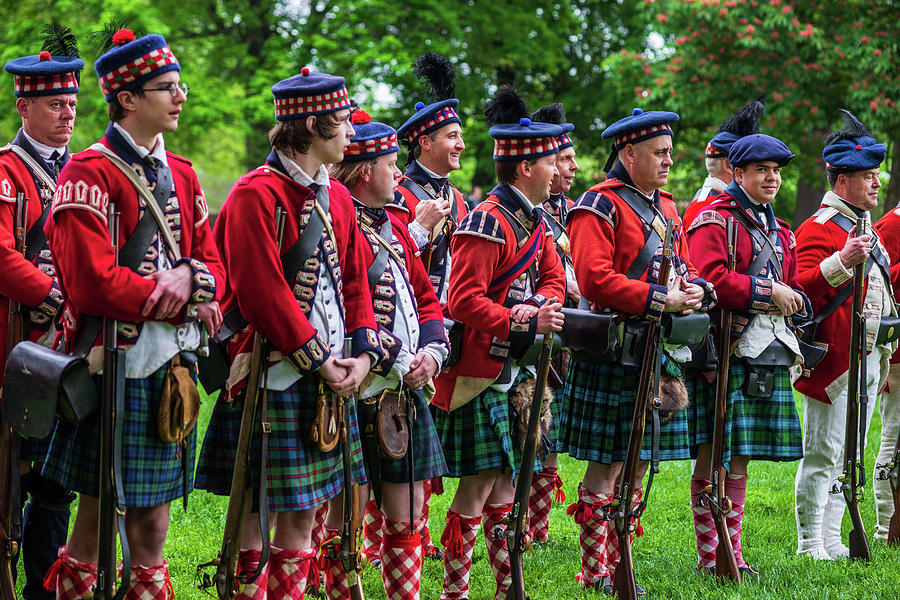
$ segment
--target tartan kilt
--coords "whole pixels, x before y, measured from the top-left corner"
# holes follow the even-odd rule
[[[514,477],[521,461],[521,449],[514,443],[512,418],[508,391],[499,391],[489,388],[466,404],[450,413],[439,409],[435,411],[435,424],[447,464],[449,477],[458,478],[493,469],[509,469]],[[514,390],[517,385],[532,376],[522,369],[509,390]],[[539,471],[541,467],[538,455],[535,470]]]
[[[178,443],[165,443],[159,438],[157,419],[168,363],[145,379],[126,379],[122,457],[125,503],[126,507],[151,507],[164,505],[192,490],[193,471],[187,473],[187,491],[183,484],[183,450]],[[92,496],[99,496],[100,445],[99,418],[95,416],[81,423],[70,423],[59,419],[54,431],[42,472],[43,476],[58,483],[64,488]],[[193,465],[196,443],[196,427],[187,438],[188,464]]]
[[[412,441],[414,453],[414,481],[422,481],[447,474],[447,465],[429,406],[423,394],[419,393],[411,393],[415,404],[415,418],[412,429]],[[409,453],[399,460],[387,459],[380,455],[381,479],[389,483],[408,483],[408,467]],[[360,411],[360,427],[364,432],[369,424],[366,418],[366,411]]]
[[[21,461],[37,463],[43,462],[46,458],[52,437],[52,432],[51,435],[41,439],[21,439],[20,442],[19,456]]]
[[[731,456],[747,456],[754,460],[781,461],[795,461],[803,457],[801,427],[796,407],[788,367],[777,367],[774,390],[771,398],[748,397],[743,394],[743,386],[748,370],[743,362],[733,357],[730,363],[723,452],[723,461],[727,463]],[[714,423],[715,383],[708,384],[702,379],[689,377],[686,382],[691,403],[688,409],[688,431],[692,458],[696,457],[698,445],[712,443]]]
[[[627,367],[617,363],[597,363],[572,360],[563,390],[558,396],[561,400],[557,451],[578,459],[605,464],[624,461],[626,457],[634,411],[634,404],[640,372],[639,368]],[[686,411],[679,411],[660,431],[660,461],[689,459]],[[648,422],[642,442],[641,460],[651,460],[651,430]]]
[[[317,389],[317,377],[303,377],[283,391],[268,391],[267,421],[272,425],[268,440],[267,486],[269,510],[274,512],[306,510],[320,505],[339,494],[343,488],[342,447],[340,442],[331,452],[323,453],[309,438],[309,432],[315,417]],[[229,496],[237,448],[244,397],[243,393],[231,402],[218,400],[211,416],[200,454],[196,480],[197,487],[218,495]],[[356,484],[365,482],[365,477],[355,404],[346,403],[351,422],[350,441],[352,482]],[[260,441],[258,434],[251,438],[249,477],[253,487],[253,511],[258,512]],[[257,415],[254,431],[261,431],[260,420]]]

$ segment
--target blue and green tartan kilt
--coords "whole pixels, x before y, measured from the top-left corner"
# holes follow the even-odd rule
[[[126,379],[123,441],[122,456],[125,505],[129,507],[150,507],[164,505],[184,495],[183,448],[178,443],[165,443],[159,438],[157,419],[164,381],[168,365],[165,365],[145,379]],[[56,425],[44,465],[42,474],[65,488],[92,496],[99,496],[100,446],[99,417],[94,417],[81,423],[75,424],[60,420]],[[188,464],[193,465],[196,442],[196,427],[187,440]],[[187,493],[191,490],[193,472],[187,476]]]
[[[415,403],[415,418],[412,429],[412,440],[414,455],[414,481],[422,481],[447,474],[447,465],[429,406],[423,394],[419,393],[412,393]],[[387,459],[380,456],[381,476],[382,480],[389,483],[408,483],[409,451],[405,456],[398,460]],[[360,411],[360,427],[364,432],[369,424],[366,418],[366,411]]]
[[[20,460],[28,462],[40,463],[45,460],[50,446],[50,442],[52,437],[52,432],[51,435],[41,439],[21,439],[19,452]]]
[[[315,417],[317,390],[317,377],[303,377],[283,391],[268,391],[267,419],[271,425],[268,443],[267,485],[269,510],[277,512],[306,510],[320,505],[339,494],[343,488],[342,444],[338,443],[331,452],[323,453],[310,439],[309,432]],[[229,495],[239,435],[244,394],[231,402],[218,401],[211,416],[201,451],[197,472],[197,487],[219,495]],[[352,480],[354,484],[365,483],[365,477],[355,404],[348,402],[345,406],[349,413],[351,425],[349,436]],[[258,512],[258,484],[259,480],[260,440],[257,434],[251,440],[249,476],[253,486],[253,511]],[[253,431],[260,431],[260,421],[257,415]]]
[[[435,410],[435,424],[447,464],[450,477],[458,478],[493,469],[509,469],[515,477],[521,461],[521,450],[514,442],[509,394],[520,383],[531,376],[522,369],[508,392],[489,388],[465,405],[451,412]],[[541,465],[537,456],[535,469],[540,471]]]
[[[741,361],[732,357],[730,364],[723,454],[724,462],[728,462],[731,456],[747,456],[754,460],[781,461],[795,461],[803,457],[801,427],[793,395],[793,391],[788,368],[777,367],[773,394],[770,398],[750,397],[743,394],[743,385],[747,375],[747,366]],[[702,379],[690,377],[686,381],[690,403],[688,410],[688,431],[692,457],[696,457],[698,445],[712,443],[714,420],[715,382],[708,384]]]
[[[636,392],[641,369],[613,363],[584,362],[572,360],[563,391],[558,396],[561,400],[557,452],[568,454],[577,459],[606,464],[625,461],[633,417]],[[678,411],[670,422],[661,428],[659,458],[664,461],[689,459],[686,411]],[[651,428],[647,423],[642,443],[641,460],[651,460]]]

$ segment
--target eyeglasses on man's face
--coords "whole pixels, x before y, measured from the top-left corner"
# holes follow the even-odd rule
[[[175,83],[173,82],[167,86],[156,88],[142,88],[142,91],[146,92],[165,91],[170,93],[173,98],[177,97],[179,91],[183,93],[187,97],[190,88],[185,82]]]

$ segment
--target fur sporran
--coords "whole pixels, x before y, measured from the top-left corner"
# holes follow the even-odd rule
[[[661,404],[659,411],[662,426],[669,423],[677,412],[686,409],[689,405],[689,401],[686,386],[683,380],[677,377],[667,374],[662,374],[660,380],[660,392],[659,397]]]
[[[523,449],[526,436],[531,406],[535,385],[535,379],[530,378],[517,385],[510,396],[511,414],[517,448]],[[553,399],[552,391],[545,386],[541,410],[540,433],[542,438],[547,437],[552,421],[552,414],[550,410],[550,403]]]

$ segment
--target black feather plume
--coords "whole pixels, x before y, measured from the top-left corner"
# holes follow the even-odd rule
[[[45,25],[43,29],[44,36],[44,41],[42,47],[42,51],[48,51],[52,56],[67,57],[79,57],[78,45],[77,40],[69,27],[53,23]]]
[[[759,133],[759,123],[765,112],[765,96],[763,95],[758,99],[744,106],[734,115],[725,121],[719,128],[718,132],[729,132],[740,136],[744,136]]]
[[[494,97],[487,105],[484,111],[484,114],[489,124],[501,124],[518,123],[520,119],[529,117],[529,111],[527,106],[524,101],[520,98],[513,87],[505,85],[500,87]]]
[[[539,109],[532,114],[531,119],[534,121],[559,125],[565,123],[565,115],[562,103],[553,103]]]
[[[111,20],[104,25],[102,30],[93,32],[88,36],[96,52],[101,55],[105,53],[114,46],[112,39],[115,33],[121,29],[126,28],[126,26],[123,22],[116,20]],[[135,32],[136,38],[141,36]]]
[[[445,57],[434,52],[425,52],[412,65],[412,70],[416,77],[428,85],[427,98],[429,104],[453,98],[455,94],[455,73],[451,62]]]
[[[855,115],[844,109],[840,109],[841,117],[844,127],[829,134],[824,142],[826,146],[843,139],[851,139],[864,136],[869,137],[873,137],[871,132]]]

